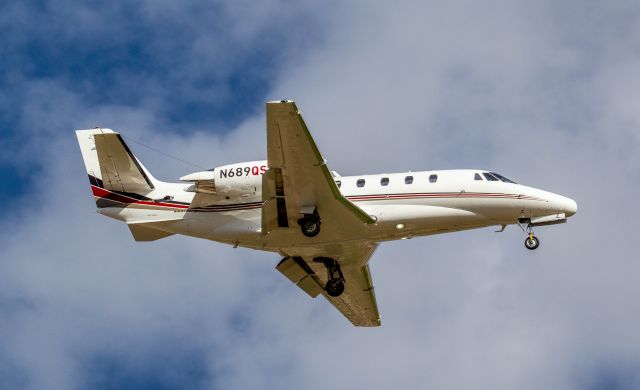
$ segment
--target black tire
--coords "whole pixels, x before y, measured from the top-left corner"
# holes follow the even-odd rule
[[[304,218],[300,220],[301,231],[304,235],[308,237],[313,237],[318,235],[320,231],[320,223],[319,219],[315,218]]]
[[[539,245],[540,244],[538,238],[534,236],[530,236],[532,237],[527,237],[525,241],[525,247],[530,250],[535,250]]]
[[[329,296],[333,297],[337,297],[341,295],[344,291],[344,284],[343,280],[339,279],[332,279],[327,282],[325,286],[325,290]]]

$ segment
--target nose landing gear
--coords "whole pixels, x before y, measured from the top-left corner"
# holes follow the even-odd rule
[[[528,235],[524,242],[526,248],[530,250],[534,250],[538,248],[540,244],[539,239],[534,235],[533,230],[533,226],[529,219],[522,219],[518,221],[520,228]],[[526,223],[526,227],[524,227],[525,225]]]
[[[539,246],[539,242],[538,238],[533,235],[533,233],[530,233],[528,237],[525,240],[525,247],[530,250],[534,250]]]

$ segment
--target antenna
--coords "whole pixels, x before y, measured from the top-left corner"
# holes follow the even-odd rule
[[[149,149],[164,156],[169,158],[200,169],[202,170],[206,170],[208,169],[199,165],[174,156],[164,152],[152,147],[132,138],[120,135],[124,138],[139,145]]]

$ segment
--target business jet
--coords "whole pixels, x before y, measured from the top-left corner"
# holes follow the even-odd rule
[[[518,184],[498,173],[481,169],[439,170],[403,173],[342,176],[330,170],[312,137],[295,103],[289,99],[266,103],[267,160],[236,163],[185,175],[176,183],[163,182],[155,178],[132,153],[119,133],[103,128],[76,131],[98,213],[127,223],[135,241],[152,241],[178,234],[222,242],[230,245],[278,253],[283,258],[275,268],[312,298],[322,295],[356,326],[379,326],[381,322],[368,263],[377,246],[382,242],[494,226],[519,225],[526,236],[525,247],[534,251],[540,243],[533,233],[534,227],[563,223],[578,211],[576,202],[564,196]]]

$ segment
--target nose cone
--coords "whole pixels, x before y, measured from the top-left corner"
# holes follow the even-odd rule
[[[577,210],[577,203],[573,200],[569,198],[565,197],[561,197],[560,204],[561,210],[565,213],[567,217],[570,217],[576,214]]]

